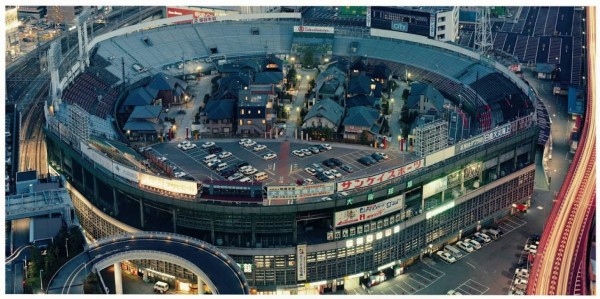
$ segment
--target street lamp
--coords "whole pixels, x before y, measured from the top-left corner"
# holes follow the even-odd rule
[[[40,269],[40,287],[42,292],[44,291],[43,287],[42,272],[45,270],[41,269]]]

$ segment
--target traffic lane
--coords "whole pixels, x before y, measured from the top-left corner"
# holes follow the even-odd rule
[[[220,258],[198,246],[173,240],[170,241],[162,239],[137,239],[122,241],[108,244],[90,249],[90,255],[97,261],[105,258],[104,254],[112,254],[121,253],[134,250],[150,250],[162,252],[174,255],[189,261],[198,266],[209,278],[213,283],[220,294],[244,294],[244,287],[233,267],[234,260],[230,260],[231,266]]]

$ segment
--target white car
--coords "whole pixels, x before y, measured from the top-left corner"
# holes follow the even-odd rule
[[[457,290],[451,290],[447,292],[447,295],[462,295],[461,293],[456,291]]]
[[[234,181],[240,179],[245,176],[241,173],[237,172],[235,173],[227,179],[229,180],[227,181]]]
[[[333,180],[335,179],[335,176],[329,171],[323,171],[323,173],[322,171],[323,175],[325,175],[328,179]]]
[[[528,279],[529,275],[529,270],[525,268],[517,268],[515,272],[516,277],[519,278]]]
[[[206,143],[202,144],[202,148],[206,149],[211,147],[216,145],[215,144],[214,142],[204,142]]]
[[[163,162],[167,160],[167,158],[165,157],[159,157],[158,159],[159,161],[163,161]]]
[[[342,176],[342,174],[336,170],[335,169],[332,169],[328,171],[335,176],[337,178],[343,177]]]
[[[251,175],[257,172],[257,169],[253,167],[249,168],[247,168],[243,170],[241,170],[242,173],[246,175]]]
[[[258,145],[254,147],[253,150],[257,152],[262,150],[266,149],[266,146],[264,145]]]
[[[514,284],[517,285],[527,285],[528,281],[527,279],[520,278],[516,278],[518,279],[515,279]]]
[[[306,149],[302,149],[300,150],[303,154],[304,153],[305,156],[309,156],[313,154],[312,153],[310,150]]]
[[[265,160],[269,160],[277,158],[277,154],[271,153],[269,153],[263,156],[264,161]]]
[[[307,185],[314,184],[314,181],[312,179],[308,178],[306,179],[304,179],[302,185]]]
[[[528,244],[524,246],[526,247],[523,249],[531,254],[536,254],[537,252],[537,245],[532,245]]]
[[[474,248],[472,247],[470,243],[465,242],[461,241],[458,241],[456,244],[458,247],[464,250],[469,253],[474,251]]]
[[[468,243],[475,249],[476,249],[476,250],[481,248],[481,244],[478,242],[477,241],[466,238],[463,241],[463,242]]]
[[[189,146],[191,143],[188,141],[184,141],[180,143],[177,146],[177,148],[181,149],[182,148],[185,146]]]
[[[449,253],[445,251],[439,251],[435,253],[440,257],[440,258],[449,263],[453,263],[457,261],[456,260],[454,256],[453,256]]]
[[[219,159],[216,158],[212,160],[208,162],[207,161],[207,166],[210,168],[215,165],[218,164],[220,164],[222,161]]]
[[[252,179],[248,177],[244,177],[240,179],[239,182],[250,182],[251,180]]]
[[[386,160],[390,158],[389,157],[386,153],[381,152],[377,152],[377,156],[378,155],[384,159]]]
[[[316,173],[317,173],[315,169],[310,167],[306,167],[304,170],[308,173],[312,175],[316,175]]]
[[[300,150],[295,150],[291,152],[298,157],[304,157],[304,153]]]
[[[251,139],[241,139],[238,143],[239,145],[243,145],[252,141]]]
[[[321,144],[321,147],[325,148],[327,150],[332,150],[332,146],[329,144]]]
[[[185,172],[176,172],[174,175],[175,178],[179,178],[183,177],[187,175]]]
[[[255,141],[252,141],[242,144],[244,147],[248,148],[253,146],[257,144],[256,143]]]
[[[231,152],[225,151],[221,153],[217,156],[221,159],[223,159],[231,156],[232,154]]]
[[[323,197],[322,196],[321,201],[330,201],[333,199],[329,197]]]
[[[484,240],[485,243],[487,243],[491,242],[491,238],[487,235],[483,233],[476,232],[474,235]]]
[[[194,144],[190,144],[188,145],[184,145],[182,148],[182,150],[186,151],[190,149],[192,149],[198,147]]]

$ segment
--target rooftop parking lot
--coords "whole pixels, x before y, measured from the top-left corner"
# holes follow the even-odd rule
[[[186,150],[179,149],[176,142],[157,144],[152,146],[153,150],[166,158],[168,163],[174,164],[180,170],[199,181],[206,179],[226,180],[239,170],[228,173],[209,168],[215,163],[208,164],[203,162],[206,157],[219,148],[223,151],[232,154],[221,158],[217,164],[227,163],[226,168],[245,162],[256,169],[255,173],[264,172],[269,176],[262,181],[266,184],[290,184],[295,183],[302,184],[306,179],[310,179],[315,183],[327,181],[339,181],[351,178],[357,178],[376,173],[402,164],[416,157],[407,153],[392,153],[387,151],[385,155],[388,159],[383,159],[370,165],[364,165],[356,160],[381,151],[365,146],[332,143],[329,151],[323,148],[319,151],[320,142],[309,142],[297,140],[290,141],[288,146],[285,141],[268,139],[254,139],[250,146],[239,145],[240,139],[205,139],[201,141],[192,141],[196,146]],[[323,178],[319,179],[311,169],[318,173],[334,169],[340,174],[331,174],[330,179]],[[338,158],[337,164],[331,163],[327,167],[323,162],[332,158]],[[267,154],[275,154],[275,158],[265,159]],[[351,172],[342,169],[348,166],[352,167]],[[208,142],[213,142],[212,146],[202,146]],[[260,145],[264,145],[264,149],[257,148]],[[303,154],[296,152],[304,149]],[[315,147],[311,152],[309,147]],[[245,175],[252,179],[252,175]],[[312,164],[318,165],[320,169]]]

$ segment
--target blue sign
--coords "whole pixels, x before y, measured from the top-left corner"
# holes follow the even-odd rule
[[[406,32],[408,31],[408,23],[404,22],[400,22],[392,21],[391,25],[391,29],[395,31],[399,31]]]

